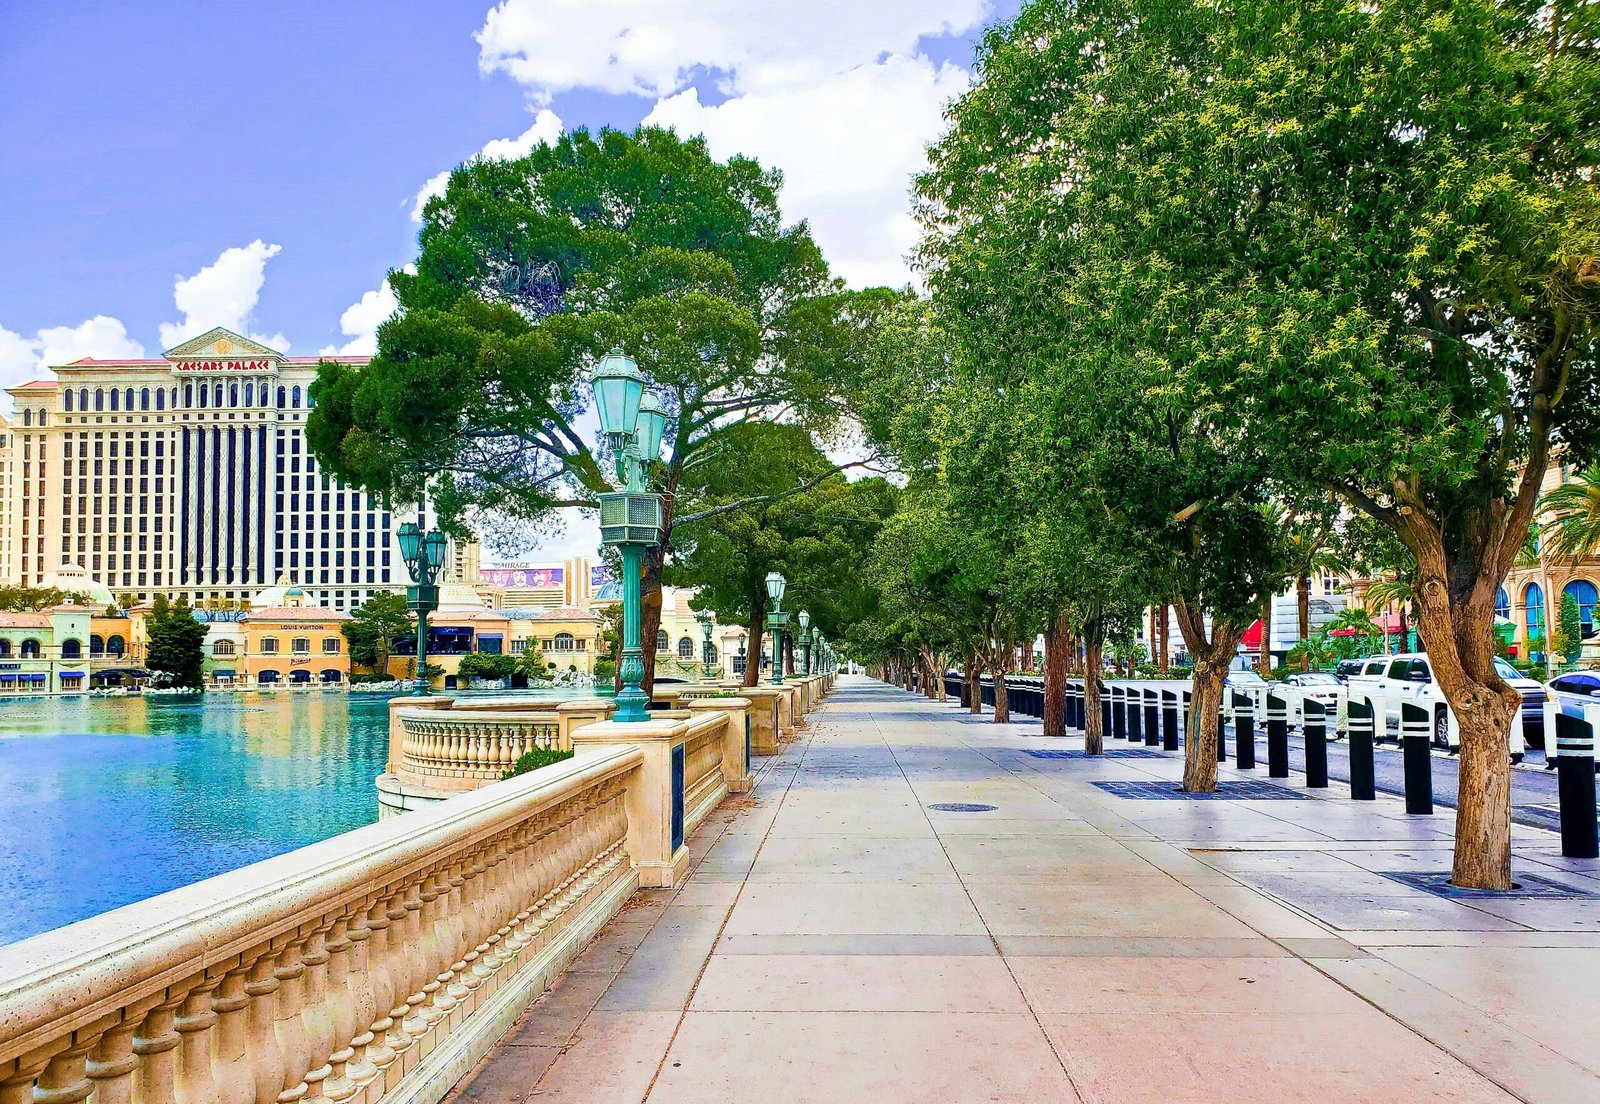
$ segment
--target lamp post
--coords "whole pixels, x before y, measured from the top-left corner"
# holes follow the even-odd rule
[[[427,615],[438,609],[438,590],[436,581],[444,560],[447,538],[437,529],[425,533],[422,527],[426,522],[424,505],[419,501],[419,517],[417,523],[407,522],[400,527],[398,537],[402,558],[415,584],[407,588],[407,609],[417,615],[417,647],[416,676],[413,693],[421,697],[430,692],[426,675],[428,634]]]
[[[803,609],[796,615],[800,626],[799,638],[803,654],[801,668],[802,673],[807,676],[811,674],[811,650],[810,613]]]
[[[709,611],[701,611],[696,614],[696,620],[700,625],[702,633],[702,658],[705,677],[710,678],[714,676],[714,663],[712,639],[713,625],[713,617]]]
[[[658,459],[668,414],[657,398],[645,392],[647,378],[620,348],[613,348],[597,365],[591,379],[604,444],[614,457],[616,477],[623,489],[598,495],[602,543],[618,547],[622,562],[623,604],[623,636],[620,669],[622,687],[617,696],[616,721],[631,722],[648,720],[648,699],[641,687],[644,671],[641,631],[640,575],[643,551],[659,543],[663,528],[662,499],[644,490],[648,466]]]
[[[789,616],[781,611],[781,604],[787,582],[780,573],[772,571],[765,578],[765,583],[772,610],[767,619],[767,623],[773,637],[772,681],[774,685],[781,685],[783,680],[783,632]]]
[[[808,673],[813,673],[810,666],[810,656],[815,655],[816,674],[822,672],[823,655],[820,628],[814,626],[811,630],[812,643],[808,655]]]

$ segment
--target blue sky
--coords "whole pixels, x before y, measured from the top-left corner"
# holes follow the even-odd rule
[[[709,0],[507,0],[503,3],[402,0],[79,2],[8,0],[0,9],[0,369],[6,387],[75,355],[158,354],[168,339],[227,323],[287,343],[294,354],[348,346],[362,352],[387,305],[378,292],[384,272],[414,256],[416,195],[429,178],[496,142],[525,144],[559,126],[635,126],[646,116],[707,133],[720,156],[736,150],[786,164],[786,215],[811,218],[840,271],[856,284],[903,281],[905,155],[936,135],[938,105],[963,87],[974,40],[984,23],[1013,14],[1020,0],[815,0],[806,6]],[[341,316],[365,295],[368,307],[341,327]],[[877,154],[884,144],[903,146],[897,160]]]

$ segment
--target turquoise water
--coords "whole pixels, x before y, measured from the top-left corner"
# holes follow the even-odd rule
[[[0,945],[215,875],[374,822],[378,813],[374,780],[386,763],[388,698],[382,695],[305,692],[268,694],[207,694],[202,697],[30,698],[0,701]],[[560,698],[561,692],[532,692],[529,697]]]

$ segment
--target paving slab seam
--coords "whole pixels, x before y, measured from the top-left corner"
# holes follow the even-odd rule
[[[1286,945],[1282,938],[1269,935],[1247,919],[1223,904],[1213,901],[1213,905],[1256,933],[1260,937],[1284,951],[1287,955],[1303,963],[1315,972],[1341,988],[1366,1005],[1379,1013],[1390,1022],[1395,1024],[1403,1030],[1421,1040],[1431,1047],[1448,1056],[1514,1099],[1527,1104],[1537,1104],[1539,1103],[1516,1091],[1493,1074],[1482,1068],[1468,1057],[1459,1053],[1448,1044],[1434,1038],[1426,1032],[1403,1019],[1396,1013],[1381,1005],[1355,988],[1340,977],[1319,965],[1316,959],[1306,957],[1297,952],[1293,947]],[[1237,886],[1291,911],[1305,918],[1316,926],[1326,928],[1316,917],[1293,903],[1282,899],[1268,891],[1249,884],[1239,879],[1232,872],[1213,867],[1219,873]],[[959,733],[950,733],[971,749],[980,753],[1000,770],[1010,775],[1018,775],[1008,765],[996,761],[987,748],[972,744]],[[1460,1002],[1426,980],[1392,963],[1386,964],[1412,978],[1420,985],[1436,993],[1443,998]],[[1054,804],[1061,804],[1054,796],[1039,789],[1030,778],[1024,783]],[[1126,763],[1119,762],[1118,766],[1127,765],[1138,771],[1146,771],[1146,765],[1138,760],[1131,760]],[[1109,835],[1096,826],[1090,825],[1099,835],[1120,845],[1125,846],[1125,842]],[[1008,956],[1002,955],[1003,960],[1015,983],[1021,987],[1008,960]],[[1032,1002],[1023,990],[1024,998],[1038,1023],[1038,1012],[1034,1010]],[[1046,1036],[1058,1061],[1062,1061],[1053,1041],[1046,1032]],[[971,895],[961,874],[958,869],[956,875],[971,900]],[[1160,871],[1177,885],[1184,885],[1175,876],[1166,871]],[[1227,774],[1239,777],[1251,777],[1244,772],[1230,769]],[[1530,1038],[1498,1020],[1510,1031],[1525,1038]],[[1270,810],[1258,810],[1269,818],[1277,819]],[[1030,773],[1036,773],[1049,777],[1053,777],[1047,772],[1030,770]],[[920,699],[921,695],[901,691],[914,699]],[[1072,1077],[1063,1060],[1062,1065],[1070,1081]],[[1294,824],[1297,829],[1316,831],[1315,829],[1307,829],[1302,825]],[[1330,935],[1340,939],[1338,933],[1330,930]],[[891,754],[895,754],[892,743],[889,747]],[[935,828],[935,836],[943,841]],[[937,719],[933,719],[936,725],[942,722]],[[1327,837],[1331,843],[1336,837]],[[1538,1046],[1538,1040],[1529,1040]],[[1148,861],[1134,853],[1143,861]],[[1532,931],[1525,927],[1523,931]],[[1077,1087],[1074,1081],[1075,1092]]]

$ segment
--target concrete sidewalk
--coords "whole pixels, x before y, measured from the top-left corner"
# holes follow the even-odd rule
[[[1081,740],[1044,740],[1036,723],[999,726],[862,678],[844,678],[804,738],[767,764],[755,794],[727,802],[691,843],[695,869],[678,891],[643,891],[454,1093],[458,1101],[847,1102],[1091,1101],[1096,1102],[1480,1101],[1597,1102],[1600,1091],[1600,864],[1562,860],[1552,833],[1517,826],[1518,875],[1530,897],[1461,900],[1412,884],[1449,873],[1451,812],[1411,819],[1392,798],[1368,804],[1273,787],[1276,799],[1174,800],[1178,757],[1117,748],[1102,761],[1072,756]],[[1266,786],[1262,773],[1223,770],[1224,780]]]

